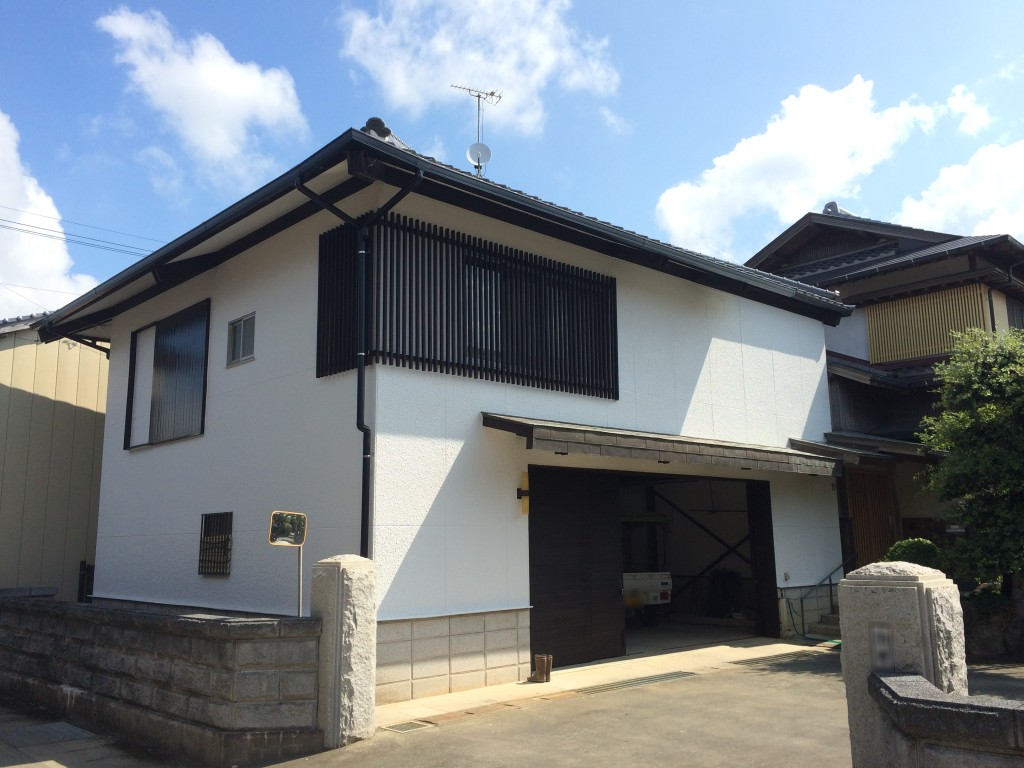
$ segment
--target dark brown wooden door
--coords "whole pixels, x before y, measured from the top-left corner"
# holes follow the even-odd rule
[[[529,536],[530,542],[531,638],[532,652],[552,654],[556,667],[618,656],[625,654],[624,615],[621,594],[621,528],[619,506],[619,481],[617,475],[592,471],[531,467]]]
[[[779,637],[781,632],[774,547],[773,525],[769,483],[761,481],[747,481],[747,504],[752,573],[757,601],[756,631],[760,636]]]

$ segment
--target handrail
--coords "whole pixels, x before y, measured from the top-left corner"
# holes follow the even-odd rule
[[[815,590],[822,586],[827,581],[831,582],[831,577],[839,570],[845,568],[846,565],[852,562],[856,559],[856,555],[852,555],[852,556],[843,561],[835,567],[814,585],[801,595],[799,599],[802,600],[808,596]]]
[[[835,612],[835,607],[832,578],[835,573],[841,569],[845,569],[845,567],[856,559],[855,554],[840,563],[824,576],[813,586],[808,588],[799,597],[800,608],[801,636],[806,637],[806,626],[804,606],[804,601],[811,593],[820,588],[828,581],[829,593],[830,614]],[[791,601],[787,598],[787,602],[791,605]]]

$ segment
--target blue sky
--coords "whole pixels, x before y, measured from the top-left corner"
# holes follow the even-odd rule
[[[263,2],[158,2],[124,4],[40,1],[4,3],[0,28],[0,318],[55,308],[216,213],[372,115],[383,117],[396,135],[416,150],[468,170],[464,149],[476,139],[476,101],[450,84],[502,91],[500,104],[485,107],[482,136],[494,154],[485,174],[493,180],[632,230],[721,258],[743,262],[799,216],[832,200],[860,215],[962,234],[1008,233],[1024,239],[1024,48],[1024,2],[994,0],[983,2],[672,2],[427,0]]]

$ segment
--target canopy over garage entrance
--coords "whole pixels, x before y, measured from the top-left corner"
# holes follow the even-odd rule
[[[834,458],[788,449],[731,442],[691,438],[682,436],[584,425],[489,413],[483,415],[483,426],[512,433],[526,438],[527,448],[564,454],[575,454],[658,461],[663,464],[679,463],[704,464],[752,470],[763,470],[818,475],[839,475],[841,470],[841,460]]]
[[[528,450],[611,459],[606,469],[588,469],[529,465],[531,642],[536,652],[552,653],[561,664],[578,663],[625,654],[623,573],[670,572],[674,582],[673,611],[696,617],[744,615],[755,623],[758,634],[778,637],[780,628],[770,483],[738,470],[808,475],[829,476],[839,473],[840,459],[795,450],[484,413],[483,426],[523,436]],[[736,593],[724,614],[710,611],[706,597],[698,613],[686,610],[698,602],[695,593],[717,579],[721,590],[732,584]],[[623,459],[677,466],[679,473],[645,474]]]

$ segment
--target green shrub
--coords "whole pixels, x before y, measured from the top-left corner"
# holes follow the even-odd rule
[[[962,602],[967,618],[973,613],[984,621],[1001,620],[1006,623],[1011,620],[1014,614],[1014,607],[1012,599],[1002,594],[999,582],[983,584],[969,593],[962,594]]]
[[[895,542],[885,555],[883,561],[890,562],[899,561],[908,562],[940,570],[944,569],[943,556],[938,546],[928,539],[920,538],[910,538]]]

